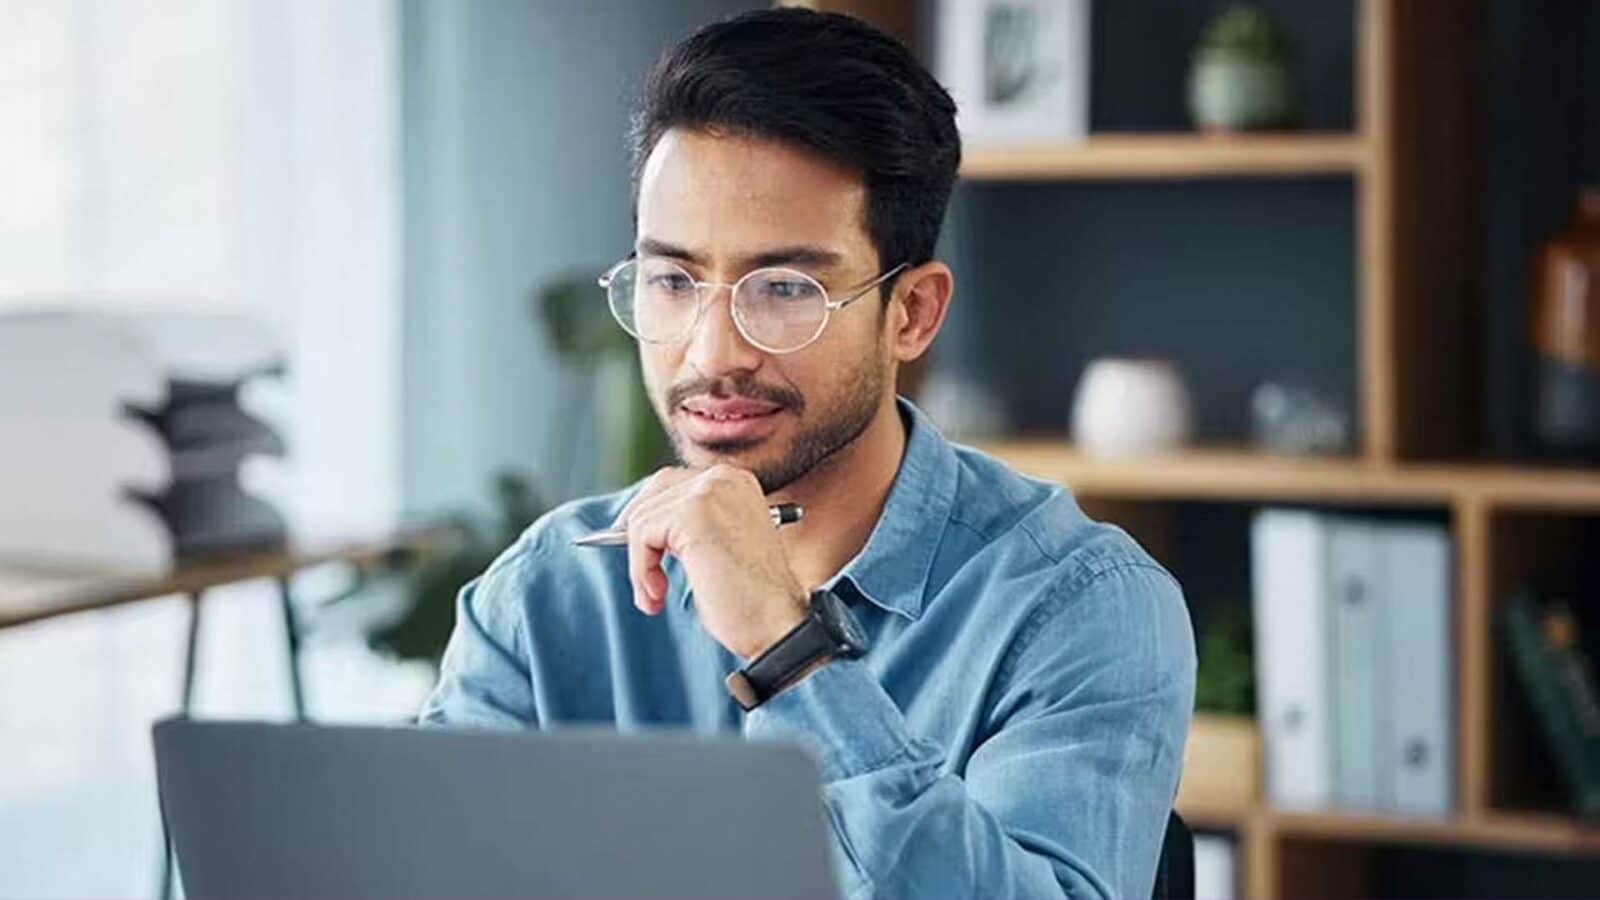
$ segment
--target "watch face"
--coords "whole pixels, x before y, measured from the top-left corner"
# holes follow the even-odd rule
[[[859,653],[865,651],[869,643],[864,633],[844,602],[831,592],[825,592],[823,600],[824,619],[834,633],[834,638],[852,652]]]

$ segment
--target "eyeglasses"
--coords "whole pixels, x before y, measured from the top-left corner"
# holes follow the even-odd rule
[[[817,280],[802,272],[782,267],[766,267],[750,271],[733,284],[698,281],[677,264],[660,258],[629,258],[621,261],[598,278],[599,285],[606,290],[611,311],[622,328],[639,341],[655,344],[673,344],[687,339],[698,324],[708,300],[717,288],[731,288],[731,315],[742,337],[761,350],[775,354],[793,353],[811,344],[822,334],[833,311],[844,308],[908,267],[903,262],[871,281],[847,291],[843,297],[833,300]]]

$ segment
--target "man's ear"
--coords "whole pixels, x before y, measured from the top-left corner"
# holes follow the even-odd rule
[[[945,320],[953,293],[953,275],[947,264],[934,260],[903,272],[896,283],[889,319],[892,332],[889,337],[894,358],[903,364],[919,358],[932,343]]]

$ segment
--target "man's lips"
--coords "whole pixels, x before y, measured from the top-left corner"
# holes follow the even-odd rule
[[[763,416],[776,412],[782,407],[773,403],[745,398],[727,398],[697,397],[689,400],[682,404],[683,410],[697,416],[718,420],[722,420]]]
[[[704,444],[758,440],[767,436],[776,428],[783,407],[773,403],[742,398],[721,398],[697,397],[683,403],[679,408],[685,431],[692,440]]]

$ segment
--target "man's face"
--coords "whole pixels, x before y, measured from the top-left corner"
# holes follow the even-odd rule
[[[769,494],[800,478],[856,440],[885,401],[891,357],[882,326],[882,303],[876,290],[832,314],[820,338],[797,352],[772,355],[743,338],[731,315],[730,290],[715,288],[693,333],[677,344],[641,344],[642,369],[651,400],[683,463],[696,468],[724,462],[753,471]],[[753,268],[777,265],[806,272],[835,297],[878,276],[880,263],[865,231],[866,189],[858,175],[805,150],[765,139],[723,136],[672,129],[659,140],[641,173],[637,220],[639,257],[671,260],[697,280],[733,284]]]

